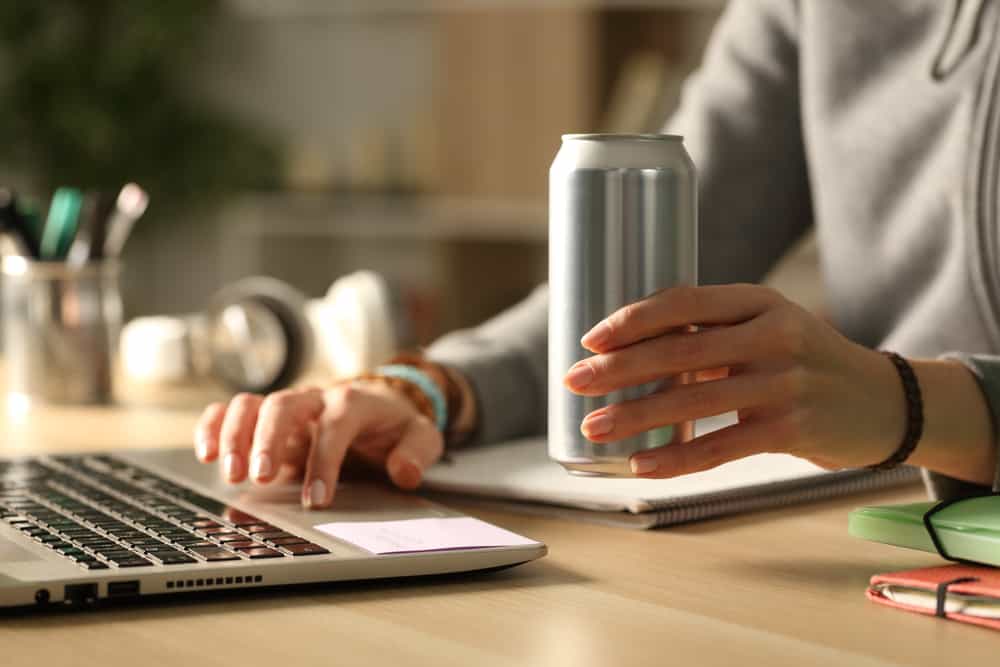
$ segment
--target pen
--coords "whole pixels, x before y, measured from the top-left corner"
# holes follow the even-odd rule
[[[106,237],[103,248],[103,256],[109,258],[119,258],[123,248],[135,223],[144,213],[148,204],[148,195],[141,187],[134,183],[129,183],[123,187],[117,198],[114,210],[107,222]]]
[[[37,257],[37,244],[33,233],[29,226],[29,222],[19,206],[19,201],[14,191],[8,188],[0,188],[0,226],[9,240],[7,246],[13,246],[17,254],[27,257]]]
[[[64,258],[76,233],[79,222],[82,203],[82,195],[78,189],[63,187],[56,190],[53,196],[45,226],[43,230],[40,245],[40,259],[53,261]]]
[[[115,205],[115,199],[106,193],[91,192],[84,197],[80,221],[74,238],[67,255],[67,265],[71,268],[81,268],[91,261],[101,259],[106,238],[107,223]]]

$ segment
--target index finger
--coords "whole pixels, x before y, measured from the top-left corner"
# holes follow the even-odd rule
[[[326,392],[325,406],[319,419],[316,436],[308,458],[302,492],[302,505],[308,509],[324,508],[331,503],[347,450],[358,435],[379,414],[373,398],[352,385],[345,385],[339,388]]]
[[[284,461],[286,446],[289,441],[303,432],[304,426],[319,416],[323,408],[322,392],[316,388],[307,390],[286,390],[274,393],[265,398],[260,408],[253,440],[250,462],[251,475],[256,482],[265,483],[274,479]]]
[[[662,290],[618,310],[594,326],[581,340],[581,344],[590,351],[598,353],[622,347],[688,326],[712,326],[738,324],[754,318],[781,301],[782,297],[773,289],[756,285],[741,284],[697,287],[679,287]]]

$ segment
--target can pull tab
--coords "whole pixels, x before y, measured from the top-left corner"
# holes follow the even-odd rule
[[[983,16],[984,0],[953,0],[952,5],[951,16],[946,33],[938,50],[931,69],[931,76],[936,81],[941,81],[956,70],[977,43]]]

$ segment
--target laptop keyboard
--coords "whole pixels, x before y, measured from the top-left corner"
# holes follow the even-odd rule
[[[163,567],[194,563],[302,557],[329,553],[327,549],[226,504],[115,457],[100,455],[0,460],[0,519],[34,540],[88,570],[153,566]]]

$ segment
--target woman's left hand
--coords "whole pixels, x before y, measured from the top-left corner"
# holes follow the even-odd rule
[[[578,394],[594,396],[687,373],[717,378],[688,384],[667,383],[666,388],[643,398],[607,406],[587,415],[580,430],[593,442],[612,442],[661,426],[737,411],[740,423],[681,444],[669,445],[632,456],[632,471],[643,477],[663,478],[705,470],[736,459],[763,452],[791,453],[827,468],[862,466],[886,460],[902,439],[907,412],[899,377],[890,359],[850,341],[824,322],[771,289],[750,284],[667,289],[620,309],[593,328],[580,342],[595,355],[574,365],[565,377],[566,387]]]

